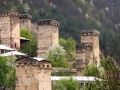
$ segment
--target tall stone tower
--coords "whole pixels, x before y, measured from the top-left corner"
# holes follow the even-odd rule
[[[51,70],[52,66],[50,62],[45,60],[38,61],[34,59],[26,57],[18,59],[16,61],[16,89],[14,90],[51,90]]]
[[[0,13],[0,35],[1,33],[0,38],[0,43],[13,48],[18,49],[20,48],[20,31],[19,18],[20,14],[19,13],[15,11],[10,11],[12,12],[8,12]]]
[[[94,64],[99,65],[100,64],[100,60],[99,51],[100,53],[99,46],[99,38],[100,32],[96,30],[92,30],[86,31],[88,30],[84,30],[80,32],[81,38],[81,43],[85,43],[89,42],[89,43],[93,44],[93,56]]]
[[[20,14],[20,28],[25,28],[30,30],[31,32],[31,22],[32,16],[29,14]]]
[[[77,44],[76,47],[77,51],[76,56],[77,60],[76,63],[77,75],[81,75],[82,72],[87,65],[92,64],[99,66],[100,62],[99,49],[99,35],[100,35],[99,31],[95,30],[84,30],[80,32],[81,38],[81,43]]]
[[[46,19],[42,19],[44,20],[40,20],[37,22],[38,26],[38,49],[37,54],[38,52],[38,57],[43,57],[44,59],[44,56],[49,47],[55,44],[59,44],[59,29],[58,31],[59,27],[58,29],[59,25],[59,22],[56,20]]]

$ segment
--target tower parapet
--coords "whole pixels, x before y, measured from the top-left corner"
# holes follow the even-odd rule
[[[100,32],[96,30],[82,30],[80,33],[81,36],[100,36]]]
[[[20,17],[20,14],[16,11],[8,11],[10,12],[6,12],[0,13],[0,17]]]
[[[76,50],[81,50],[85,49],[89,50],[87,49],[91,50],[92,50],[93,46],[93,44],[88,42],[89,43],[80,43],[76,44]]]
[[[5,17],[9,16],[9,13],[7,12],[3,12],[5,13],[0,13],[0,17]]]
[[[60,24],[57,20],[47,19],[41,19],[43,20],[38,20],[37,22],[38,26],[48,25],[53,26],[59,27],[59,23]]]
[[[19,13],[16,11],[11,11],[9,12],[8,12],[10,17],[18,17],[19,18],[20,17],[20,13]]]
[[[23,57],[25,58],[16,60],[16,67],[28,65],[26,66],[34,66],[39,68],[40,69],[52,69],[51,62],[47,61],[48,60],[43,60],[39,61],[35,59],[26,57],[27,58]]]
[[[29,14],[20,14],[20,19],[32,19],[32,16]]]

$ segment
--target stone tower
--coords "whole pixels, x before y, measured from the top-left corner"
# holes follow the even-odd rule
[[[29,14],[20,14],[20,28],[25,28],[30,30],[31,32],[31,22],[32,16]]]
[[[20,48],[20,33],[19,29],[20,31],[19,18],[20,14],[19,13],[15,11],[10,11],[12,12],[8,12],[0,13],[0,35],[1,33],[0,38],[0,43],[13,48],[18,49]]]
[[[83,71],[87,65],[93,63],[93,44],[92,44],[88,42],[89,43],[80,43],[76,45],[76,51],[77,49],[76,58],[77,56],[76,65],[76,72],[77,70],[76,75],[80,75],[84,72]]]
[[[16,89],[14,90],[51,90],[51,70],[52,66],[50,62],[45,60],[38,61],[34,59],[26,57],[18,59],[16,61]]]
[[[77,75],[81,75],[82,71],[84,70],[87,65],[92,64],[99,66],[100,62],[99,49],[99,35],[100,35],[99,31],[95,30],[84,30],[80,32],[81,38],[81,43],[77,44],[76,47],[77,52],[76,55],[76,59],[77,57],[76,63]]]
[[[93,44],[93,56],[94,64],[99,65],[100,63],[100,61],[99,50],[100,52],[99,47],[99,38],[100,32],[96,30],[92,30],[86,31],[88,30],[84,30],[80,32],[81,38],[81,43],[85,43],[89,42],[89,43]]]
[[[38,57],[43,57],[44,59],[44,56],[49,47],[55,44],[59,44],[59,29],[58,31],[59,27],[58,29],[59,25],[59,22],[56,20],[46,19],[42,19],[44,20],[40,20],[37,22],[38,26],[38,49],[37,54],[38,52]]]

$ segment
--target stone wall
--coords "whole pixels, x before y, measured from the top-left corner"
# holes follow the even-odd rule
[[[38,27],[37,23],[32,23],[31,26],[32,30],[31,28],[31,32],[35,38],[38,38]]]
[[[19,13],[17,12],[3,12],[5,13],[0,13],[0,22],[1,20],[0,25],[0,34],[1,44],[5,44],[4,45],[18,49],[20,48],[20,34],[19,29],[20,31],[19,20]]]
[[[51,67],[52,69],[51,63],[45,60],[41,61],[38,61],[31,58],[20,58],[22,59],[17,59],[16,62],[16,89],[14,90],[51,90]]]
[[[9,13],[7,12],[3,13],[0,13],[0,43],[10,47],[11,46],[10,43],[10,20]]]
[[[32,16],[29,14],[20,14],[20,28],[25,28],[30,30],[31,32],[32,27],[31,22]]]
[[[10,17],[11,21],[10,22],[11,33],[10,37],[11,35],[11,47],[18,50],[20,49],[20,25],[19,20],[20,14],[17,12],[8,12],[10,13]]]

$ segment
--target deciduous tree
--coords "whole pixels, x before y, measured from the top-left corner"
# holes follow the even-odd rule
[[[70,78],[68,79],[63,79],[59,80],[57,84],[56,85],[56,89],[54,90],[78,90],[79,86],[78,87],[78,82],[75,80],[70,76]]]
[[[45,56],[45,59],[51,61],[53,65],[53,66],[62,67],[67,67],[68,65],[65,57],[66,53],[66,50],[62,49],[64,48],[58,44],[54,45],[50,47],[49,48]]]

